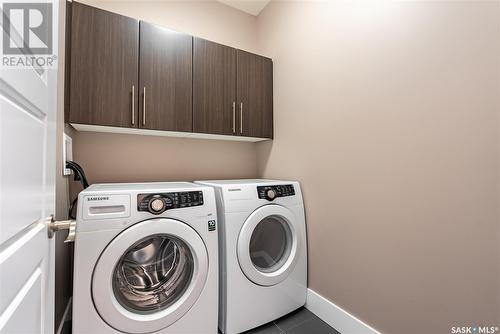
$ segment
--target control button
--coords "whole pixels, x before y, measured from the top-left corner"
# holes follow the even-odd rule
[[[266,191],[266,199],[270,200],[271,201],[275,199],[276,197],[276,191],[272,189],[270,189]]]
[[[155,212],[159,212],[164,210],[165,204],[163,200],[158,198],[156,198],[151,201],[149,205],[151,210]]]

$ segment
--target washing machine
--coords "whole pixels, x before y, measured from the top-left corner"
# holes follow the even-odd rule
[[[306,300],[307,288],[307,253],[305,216],[302,195],[299,183],[292,181],[258,180],[220,180],[216,181],[197,181],[196,183],[214,187],[217,204],[219,223],[219,253],[220,273],[219,328],[221,332],[231,334],[240,333],[274,320],[304,305]]]
[[[176,183],[94,184],[80,193],[78,199],[74,261],[73,333],[217,333],[218,291],[218,245],[216,206],[213,188],[187,183]]]

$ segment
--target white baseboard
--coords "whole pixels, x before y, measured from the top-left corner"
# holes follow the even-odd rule
[[[64,326],[65,321],[67,321],[70,314],[69,312],[71,308],[72,301],[72,297],[69,298],[71,299],[69,299],[66,307],[61,320],[58,326],[57,331],[56,333],[59,334],[61,333]]]
[[[333,303],[309,288],[305,307],[320,318],[338,331],[343,334],[381,334],[381,333]]]

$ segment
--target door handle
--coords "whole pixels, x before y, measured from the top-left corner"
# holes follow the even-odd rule
[[[236,133],[236,118],[235,120],[236,114],[235,115],[236,111],[236,103],[234,100],[232,104],[233,119],[232,132],[235,133]]]
[[[68,235],[64,242],[65,243],[74,242],[76,233],[76,220],[70,220],[56,221],[53,214],[48,217],[44,219],[47,225],[48,234],[48,238],[53,238],[56,232],[64,230],[68,230]]]
[[[146,123],[146,87],[144,87],[143,90],[143,105],[142,122],[143,127]]]
[[[135,87],[136,86],[132,85],[132,108],[131,106],[132,125],[135,125]]]
[[[243,102],[240,102],[240,134],[244,133],[243,132]]]

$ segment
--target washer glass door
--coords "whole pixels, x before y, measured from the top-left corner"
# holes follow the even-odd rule
[[[298,234],[302,230],[294,214],[288,209],[282,206],[273,204],[261,207],[254,211],[247,219],[243,225],[238,238],[237,250],[238,260],[243,273],[252,281],[257,284],[265,286],[275,285],[285,280],[293,269],[298,258],[298,255],[302,246]]]
[[[166,218],[157,218],[138,223],[124,230],[110,242],[101,255],[95,267],[92,280],[92,297],[97,311],[103,320],[114,329],[127,333],[149,333],[158,331],[168,327],[183,317],[197,301],[203,290],[208,274],[208,255],[204,242],[198,233],[188,225],[180,221]]]
[[[114,270],[113,287],[114,293],[121,305],[132,312],[147,313],[155,312],[167,308],[180,298],[190,284],[192,278],[194,267],[193,255],[188,245],[177,237],[165,234],[157,234],[139,240],[127,250],[118,262]]]

